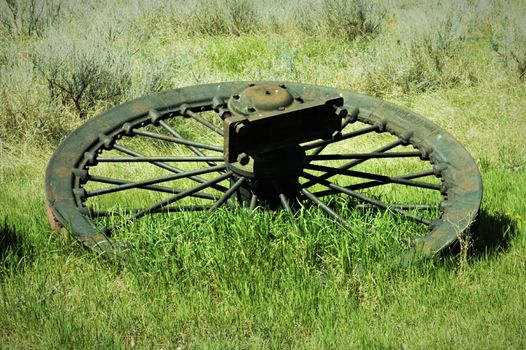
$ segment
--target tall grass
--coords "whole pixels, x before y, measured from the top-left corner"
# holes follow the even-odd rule
[[[209,0],[196,2],[178,1],[174,2],[76,3],[51,0],[45,2],[6,2],[2,6],[17,7],[18,19],[14,22],[8,19],[9,11],[3,13],[3,48],[0,52],[1,111],[0,131],[4,138],[23,140],[48,135],[51,140],[58,140],[78,124],[78,118],[82,119],[128,99],[155,91],[195,83],[225,79],[284,79],[299,80],[316,64],[316,81],[334,81],[332,72],[326,68],[336,63],[346,78],[340,85],[380,96],[423,92],[456,85],[469,86],[484,78],[487,72],[474,64],[471,58],[479,46],[490,44],[475,36],[491,27],[493,48],[497,54],[493,59],[522,80],[524,64],[523,40],[525,29],[520,20],[521,2],[517,3],[518,11],[492,3],[483,5],[465,1],[422,4],[328,0],[307,0],[303,3],[270,1],[263,3],[239,0],[223,2]],[[339,46],[343,54],[331,57],[324,50],[331,49],[331,45]],[[25,30],[13,30],[15,22]],[[27,10],[37,6],[39,11]]]
[[[366,90],[371,93],[380,95],[391,92],[402,94],[427,91],[442,87],[450,87],[457,84],[469,85],[478,79],[474,74],[469,57],[471,51],[467,48],[469,35],[468,29],[470,22],[474,20],[469,14],[475,9],[467,2],[445,3],[431,3],[420,8],[400,9],[397,14],[397,20],[393,26],[391,32],[387,32],[371,47],[370,52],[365,51],[361,61],[365,73],[363,77],[365,82]]]
[[[341,37],[348,40],[371,37],[381,32],[381,27],[385,21],[386,16],[389,8],[386,1],[366,1],[360,0],[356,1],[336,0],[324,0],[322,3],[320,18],[329,36],[337,37]]]
[[[93,110],[101,102],[107,105],[113,105],[119,102],[131,87],[131,73],[129,57],[133,54],[128,47],[116,48],[116,36],[111,30],[96,34],[98,40],[94,42],[79,35],[73,37],[67,34],[49,33],[47,41],[38,43],[34,57],[34,64],[38,72],[42,75],[46,82],[49,90],[49,97],[53,100],[58,100],[61,104],[71,104],[79,118],[85,118],[88,112]]]
[[[499,57],[501,61],[510,69],[511,73],[523,81],[526,79],[526,46],[522,43],[526,42],[526,25],[523,19],[526,14],[526,6],[522,3],[509,3],[501,6],[500,11],[504,20],[492,23],[492,36],[491,41],[493,49]]]
[[[34,0],[23,0],[19,1],[13,0],[6,0],[0,3],[0,25],[4,31],[13,36],[30,36],[34,35],[39,36],[43,35],[47,29],[57,23],[62,14],[62,5],[61,1],[49,0],[40,1]]]
[[[522,0],[506,5],[493,1],[375,2],[333,0],[205,1],[34,1],[0,2],[0,343],[2,348],[59,348],[64,347],[141,348],[525,348],[526,231],[524,200],[526,105],[522,59],[525,28],[520,16],[526,7]],[[221,211],[209,216],[185,215],[149,219],[129,225],[118,238],[132,243],[133,249],[125,261],[104,261],[73,242],[60,243],[50,230],[44,213],[43,184],[46,163],[58,142],[87,119],[115,104],[155,91],[199,83],[246,79],[292,80],[351,89],[380,96],[417,111],[452,133],[474,156],[482,171],[485,190],[478,235],[456,252],[404,269],[393,266],[391,251],[400,247],[396,236],[413,233],[414,227],[387,213],[357,211],[348,213],[355,229],[341,228],[314,210],[302,211],[294,223],[286,215],[261,212],[250,218],[242,211]],[[17,6],[16,21],[8,6]]]

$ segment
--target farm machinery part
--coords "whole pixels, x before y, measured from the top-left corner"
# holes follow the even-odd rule
[[[286,209],[293,217],[298,207],[316,207],[332,220],[352,229],[348,214],[354,210],[381,210],[420,226],[422,234],[411,238],[409,251],[432,255],[446,248],[467,232],[477,218],[482,197],[482,182],[477,166],[467,151],[448,133],[421,116],[389,103],[350,91],[296,83],[254,82],[228,82],[187,87],[143,97],[113,108],[84,124],[63,141],[50,160],[46,173],[46,204],[49,221],[55,230],[66,230],[88,247],[110,255],[120,248],[114,235],[131,223],[150,215],[189,212],[211,213],[222,206],[240,207],[251,212],[259,208],[272,211]]]

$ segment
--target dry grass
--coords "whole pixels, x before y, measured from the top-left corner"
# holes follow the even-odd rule
[[[524,329],[526,310],[523,294],[526,274],[525,167],[526,93],[520,58],[524,49],[524,0],[515,0],[513,9],[493,1],[453,1],[347,2],[342,0],[228,1],[224,7],[216,0],[141,1],[133,0],[78,2],[53,0],[37,2],[19,1],[24,18],[14,22],[0,2],[0,277],[0,343],[7,348],[60,348],[64,347],[139,348],[350,348],[526,348]],[[205,218],[182,216],[140,222],[126,233],[139,250],[124,264],[109,264],[83,251],[74,243],[62,246],[50,232],[43,209],[43,173],[51,153],[61,139],[87,119],[108,107],[151,92],[199,83],[244,80],[291,80],[356,90],[381,96],[424,115],[453,134],[474,154],[484,176],[485,194],[479,233],[489,241],[481,248],[462,249],[460,257],[450,256],[402,271],[393,270],[384,245],[391,235],[410,231],[409,225],[393,223],[393,216],[355,217],[376,229],[369,237],[350,230],[340,231],[313,211],[295,226],[283,218],[272,221],[262,212],[256,220],[227,212]],[[30,3],[54,10],[60,4],[59,17],[31,17]]]
[[[196,83],[223,80],[258,79],[296,80],[351,88],[378,96],[396,96],[456,86],[471,86],[492,78],[491,73],[481,69],[477,55],[487,55],[489,34],[496,54],[487,64],[496,64],[495,70],[508,69],[510,78],[524,75],[523,41],[526,30],[519,19],[524,6],[517,2],[513,11],[511,7],[465,1],[422,4],[417,5],[407,2],[396,5],[379,1],[307,0],[303,3],[272,1],[258,4],[244,0],[185,2],[141,2],[130,0],[124,3],[81,4],[51,0],[41,4],[31,1],[18,3],[18,19],[14,22],[5,11],[0,24],[0,31],[5,32],[0,58],[0,133],[5,140],[32,140],[39,137],[58,140],[78,124],[78,118],[84,118],[128,99],[151,92]],[[38,17],[30,8],[36,6],[42,14]]]

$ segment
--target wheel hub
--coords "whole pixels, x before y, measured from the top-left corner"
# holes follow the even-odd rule
[[[326,139],[331,138],[333,134],[341,129],[341,119],[347,114],[341,112],[343,103],[341,98],[322,99],[318,98],[307,99],[285,85],[262,83],[264,84],[251,84],[239,93],[232,96],[227,103],[232,115],[225,119],[225,160],[229,169],[241,176],[260,179],[282,177],[290,178],[298,176],[303,168],[305,157],[305,151],[300,148],[299,143],[321,138]]]
[[[294,102],[294,97],[283,84],[282,86],[275,84],[261,84],[248,87],[239,94],[234,95],[229,101],[230,110],[234,112],[235,114],[244,115],[256,114],[263,111],[265,112],[283,110],[288,107]]]

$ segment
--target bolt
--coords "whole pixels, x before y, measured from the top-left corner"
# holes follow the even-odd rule
[[[102,133],[101,133],[97,136],[99,136],[99,142],[100,140],[103,144],[105,149],[111,149],[113,145],[114,141],[113,139],[106,135]]]
[[[421,154],[420,159],[424,160],[428,160],[430,155],[433,151],[434,150],[430,147],[424,147],[424,148],[420,150]]]
[[[449,201],[445,200],[440,203],[440,208],[441,210],[445,210],[451,206],[451,203]]]
[[[450,186],[446,183],[444,181],[441,185],[440,190],[440,194],[444,196],[445,195],[446,195],[448,191]]]
[[[78,177],[81,184],[85,184],[87,182],[88,178],[88,172],[86,169],[74,168],[73,171],[72,171],[75,176]]]
[[[408,131],[399,136],[401,140],[402,140],[404,145],[408,145],[410,142],[411,137],[413,136],[413,132],[412,131]]]
[[[281,106],[279,107],[278,108],[279,111],[284,111],[285,109],[285,107],[283,106]]]
[[[250,158],[246,153],[242,152],[243,153],[238,154],[237,159],[238,162],[243,166],[248,164],[250,160]]]
[[[342,135],[341,131],[336,131],[331,135],[333,140],[340,140],[342,139]]]
[[[248,127],[242,123],[237,123],[235,127],[235,132],[240,136],[246,136],[248,131]]]
[[[378,133],[383,132],[386,130],[387,122],[385,120],[382,120],[378,121],[374,124],[377,128],[376,132]]]
[[[131,124],[129,123],[124,123],[122,127],[122,129],[126,135],[130,135],[132,134],[132,130],[133,128]]]
[[[219,108],[219,110],[218,110],[220,118],[224,120],[225,119],[231,116],[231,115],[230,111],[224,108]]]
[[[438,164],[434,166],[433,167],[434,173],[436,177],[441,178],[444,171],[447,170],[448,166],[447,164],[443,163],[439,164]]]
[[[224,102],[220,97],[216,96],[212,99],[212,108],[217,111],[223,106],[224,106]]]
[[[335,114],[339,117],[343,118],[348,115],[347,114],[348,112],[346,108],[342,106],[339,106],[335,108]]]
[[[82,202],[86,200],[87,196],[86,190],[83,188],[75,188],[74,190],[73,188],[73,193],[77,200],[77,201]]]
[[[97,165],[96,155],[92,152],[85,152],[84,154],[84,158],[87,162],[88,165]]]
[[[347,117],[349,120],[349,122],[354,123],[356,121],[357,121],[359,113],[359,108],[355,107],[350,113]]]
[[[150,109],[149,112],[149,116],[152,123],[152,124],[157,125],[158,125],[159,120],[161,116],[159,112],[158,111],[154,109]]]
[[[183,114],[183,116],[188,118],[190,117],[187,113],[190,108],[191,107],[187,104],[182,104],[180,107],[180,112],[182,116]]]

